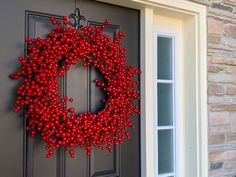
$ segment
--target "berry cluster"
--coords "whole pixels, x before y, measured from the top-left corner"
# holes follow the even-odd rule
[[[130,138],[128,127],[134,128],[131,120],[131,116],[136,113],[140,114],[137,106],[135,106],[135,100],[140,98],[139,91],[135,89],[135,85],[139,85],[139,81],[133,81],[133,76],[141,73],[141,71],[136,69],[131,65],[127,68],[126,63],[126,48],[120,48],[122,38],[126,35],[120,31],[112,42],[110,37],[101,31],[108,25],[108,19],[100,26],[85,26],[78,29],[71,27],[71,22],[65,17],[63,17],[63,23],[51,17],[52,24],[55,24],[55,29],[50,32],[47,38],[26,39],[28,46],[28,53],[25,58],[18,57],[22,65],[20,71],[10,75],[10,78],[15,79],[23,78],[23,84],[18,87],[17,94],[16,105],[13,112],[18,112],[22,107],[27,106],[25,117],[27,120],[27,130],[33,138],[37,132],[41,134],[42,138],[47,144],[45,148],[48,152],[45,157],[49,158],[57,148],[64,147],[73,159],[74,153],[73,147],[81,147],[87,149],[87,155],[91,155],[92,146],[101,148],[103,150],[112,151],[112,145],[123,143],[124,138]],[[96,84],[104,90],[108,96],[105,108],[96,114],[89,112],[79,114],[75,114],[74,108],[66,105],[67,101],[73,102],[73,98],[62,97],[59,88],[59,77],[64,77],[65,72],[70,69],[70,65],[74,65],[79,61],[83,61],[84,68],[91,65],[99,69],[106,80],[106,84],[96,79]]]

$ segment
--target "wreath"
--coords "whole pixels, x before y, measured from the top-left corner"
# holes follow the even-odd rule
[[[28,44],[26,57],[19,57],[18,59],[21,63],[21,69],[15,73],[10,75],[10,78],[15,79],[23,78],[23,84],[18,87],[17,94],[16,104],[13,111],[17,112],[23,107],[27,107],[24,116],[27,120],[26,130],[29,131],[31,137],[33,137],[38,133],[46,143],[47,158],[51,157],[56,149],[63,147],[67,150],[72,158],[74,157],[74,147],[78,146],[87,150],[87,155],[91,155],[92,146],[100,148],[112,152],[113,144],[122,144],[125,138],[130,138],[130,134],[128,128],[134,128],[131,118],[134,113],[140,114],[138,107],[135,103],[136,98],[140,100],[139,91],[134,88],[140,83],[132,78],[136,75],[141,74],[140,70],[135,69],[132,65],[126,67],[126,48],[121,46],[125,33],[119,32],[112,42],[109,36],[101,32],[108,24],[108,19],[100,26],[91,26],[87,25],[78,29],[72,27],[71,22],[65,17],[63,17],[63,23],[51,17],[51,21],[56,27],[49,33],[47,38],[43,39],[39,38],[33,39],[26,38],[26,43]],[[91,65],[97,68],[105,78],[106,82],[95,80],[96,85],[102,88],[108,97],[102,101],[107,103],[104,109],[96,113],[86,112],[77,115],[73,107],[67,107],[67,102],[73,102],[73,98],[63,97],[59,89],[59,77],[64,77],[66,71],[70,69],[71,65],[75,65],[79,61],[83,61],[84,68]]]

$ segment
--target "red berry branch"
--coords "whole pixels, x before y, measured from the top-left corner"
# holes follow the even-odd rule
[[[126,48],[121,48],[122,38],[126,35],[120,31],[112,43],[109,36],[101,32],[108,25],[108,19],[100,26],[89,26],[81,27],[79,30],[71,27],[71,22],[64,16],[62,25],[60,21],[51,18],[52,24],[55,24],[55,29],[51,31],[46,39],[37,38],[35,39],[26,39],[28,46],[28,53],[25,58],[19,57],[21,64],[21,69],[14,74],[10,74],[10,78],[15,79],[23,78],[23,84],[18,87],[17,94],[16,105],[13,112],[18,112],[22,107],[27,106],[25,117],[27,120],[27,130],[33,138],[38,132],[47,144],[45,148],[48,152],[45,157],[49,158],[53,154],[55,150],[61,147],[65,147],[73,159],[74,153],[73,147],[81,147],[87,149],[87,155],[91,155],[92,146],[100,148],[112,152],[112,144],[122,144],[125,138],[130,138],[130,134],[128,128],[134,128],[131,118],[134,113],[140,114],[138,107],[134,105],[135,99],[140,99],[139,91],[134,88],[140,82],[132,80],[134,76],[142,72],[136,69],[132,66],[126,67]],[[99,69],[106,80],[106,84],[96,79],[96,84],[104,90],[108,96],[106,103],[106,108],[95,114],[88,112],[76,114],[73,107],[67,108],[66,101],[74,102],[72,98],[62,97],[59,88],[59,77],[64,77],[65,72],[70,69],[71,65],[75,65],[79,61],[83,61],[84,68],[91,65]],[[62,67],[59,63],[63,63]]]

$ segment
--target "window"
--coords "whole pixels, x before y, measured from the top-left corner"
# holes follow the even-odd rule
[[[155,157],[156,165],[155,167],[156,171],[156,177],[177,177],[176,168],[176,154],[177,150],[176,141],[177,134],[176,125],[176,120],[177,122],[175,111],[176,104],[175,103],[175,84],[176,80],[175,69],[175,37],[172,35],[157,33],[155,36],[155,44],[156,42],[155,54],[156,63],[155,70],[155,75],[156,95],[155,100],[156,98],[156,115],[155,113],[156,120],[156,124],[154,128],[155,134],[156,144],[155,148],[156,154],[156,159]]]

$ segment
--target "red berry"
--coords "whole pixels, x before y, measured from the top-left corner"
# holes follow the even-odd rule
[[[122,144],[125,138],[131,138],[127,128],[135,128],[130,117],[134,114],[140,114],[138,107],[134,105],[136,99],[140,99],[139,92],[136,87],[140,82],[132,80],[134,76],[142,72],[136,69],[132,66],[126,67],[126,48],[121,48],[122,40],[126,33],[119,32],[113,41],[102,30],[108,25],[109,21],[107,20],[99,27],[86,26],[81,28],[78,34],[78,30],[70,26],[71,22],[65,17],[63,17],[63,24],[54,18],[50,19],[55,26],[55,29],[51,31],[46,39],[37,38],[35,39],[24,39],[28,44],[28,54],[24,57],[17,58],[21,64],[21,70],[13,74],[9,75],[10,78],[15,79],[23,78],[23,84],[17,88],[17,97],[13,111],[18,112],[22,107],[27,106],[25,117],[27,121],[27,125],[26,129],[33,138],[38,132],[47,144],[45,148],[48,152],[45,158],[50,158],[53,154],[55,150],[64,146],[72,158],[74,158],[74,151],[69,148],[78,146],[86,149],[88,157],[92,151],[92,146],[98,147],[103,150],[107,150],[112,153],[112,144]],[[59,78],[64,76],[66,71],[70,69],[71,65],[75,65],[78,61],[82,61],[85,67],[91,65],[97,68],[105,78],[106,82],[102,82],[97,79],[94,82],[105,91],[108,97],[101,100],[103,102],[107,102],[105,109],[95,114],[90,112],[86,112],[76,115],[74,107],[67,108],[66,101],[73,102],[73,98],[68,99],[68,96],[61,97],[59,83]],[[63,63],[62,67],[59,63]]]

